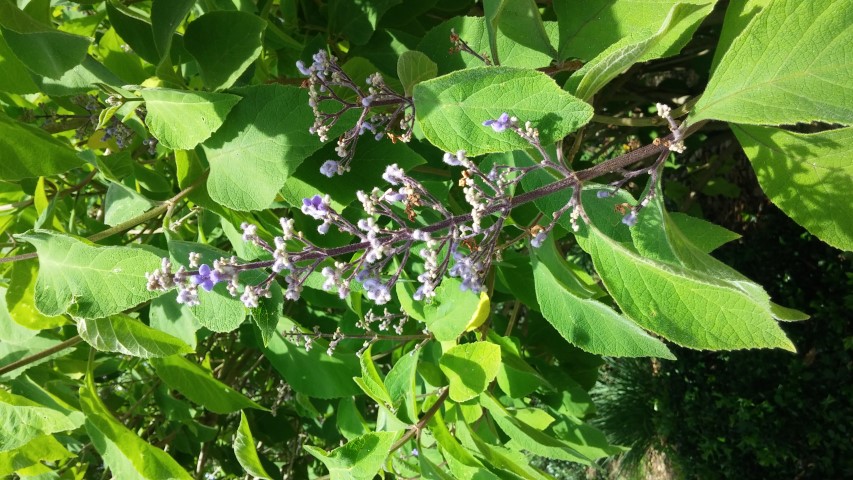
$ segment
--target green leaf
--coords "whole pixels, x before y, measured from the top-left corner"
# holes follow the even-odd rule
[[[110,183],[104,201],[104,223],[111,226],[115,226],[138,216],[152,208],[154,203],[135,191],[122,184],[116,183]]]
[[[107,0],[106,9],[111,25],[125,42],[139,57],[156,66],[161,58],[156,46],[151,21],[141,13],[121,3],[117,0]]]
[[[499,346],[492,343],[480,341],[452,347],[443,354],[438,364],[449,381],[449,396],[453,401],[462,402],[472,399],[484,391],[490,382],[495,379],[501,362],[501,350]]]
[[[676,3],[671,9],[658,29],[645,35],[626,37],[606,49],[572,75],[567,82],[565,88],[582,100],[589,100],[602,88],[619,75],[636,63],[656,57],[656,48],[662,40],[666,39],[670,33],[685,23],[695,22],[694,13],[703,11],[700,6],[686,3]],[[703,13],[707,14],[710,10],[710,5]]]
[[[184,47],[198,62],[203,82],[208,88],[216,90],[228,88],[233,85],[246,69],[260,56],[262,49],[261,43],[266,24],[264,20],[253,14],[236,11],[213,11],[205,14],[188,24],[184,37]]]
[[[534,254],[531,258],[533,265],[537,298],[542,314],[566,340],[587,352],[603,355],[636,357],[651,356],[666,358],[675,358],[664,344],[644,331],[637,325],[601,302],[579,296],[559,281],[553,270],[559,269],[559,265],[548,265]]]
[[[436,290],[436,295],[430,303],[414,302],[417,307],[422,307],[423,320],[429,330],[438,341],[455,341],[465,330],[468,324],[477,310],[479,303],[479,297],[469,291],[460,290],[461,282],[454,278],[445,278]],[[406,312],[415,318],[419,318],[417,312],[412,313],[412,307],[407,308]]]
[[[547,144],[556,141],[589,121],[592,115],[592,107],[559,88],[550,77],[540,72],[503,67],[485,67],[460,71],[417,84],[414,91],[417,118],[427,138],[442,150],[452,152],[463,149],[471,156],[526,148],[530,145],[517,135],[508,131],[497,133],[490,128],[482,125],[484,121],[497,118],[505,112],[518,118],[521,123],[529,121],[539,130],[542,143]]]
[[[36,74],[52,78],[59,78],[66,72],[81,63],[85,57],[92,39],[59,31],[39,22],[15,7],[13,3],[6,1],[0,1],[0,30],[9,48],[24,65]]]
[[[773,317],[779,321],[802,321],[811,318],[808,314],[795,309],[789,308],[770,302],[770,306]]]
[[[268,474],[262,465],[255,446],[255,442],[252,435],[245,413],[241,411],[241,420],[233,442],[235,455],[241,466],[245,469],[246,473],[254,477],[272,480],[272,476]]]
[[[408,396],[414,394],[417,367],[420,354],[420,348],[401,355],[401,356],[388,373],[384,381],[385,386],[393,403],[397,403]]]
[[[853,149],[853,128],[845,128],[813,134],[800,134],[773,128],[733,125],[733,130],[751,163],[763,190],[773,203],[794,220],[826,243],[843,250],[853,251],[853,217],[849,214],[853,209],[853,197],[850,190],[853,183],[853,164],[850,160]]]
[[[0,78],[0,91],[16,94],[28,94],[38,92],[38,87],[34,82],[29,71],[26,67],[14,54],[1,34],[0,35],[0,70],[3,74]]]
[[[177,303],[177,291],[171,291],[153,300],[149,307],[149,316],[150,326],[181,340],[195,350],[197,342],[196,333],[202,326],[192,313],[190,307]]]
[[[552,429],[557,437],[569,445],[587,458],[594,460],[619,454],[628,451],[628,448],[611,445],[608,441],[604,433],[598,429],[577,419],[569,417],[562,417],[561,421],[555,424]]]
[[[207,184],[211,198],[224,206],[238,210],[258,210],[268,208],[287,179],[306,158],[322,146],[316,137],[310,134],[307,128],[292,129],[292,125],[310,125],[313,121],[313,112],[308,103],[308,93],[304,89],[274,85],[261,85],[235,91],[244,97],[232,110],[219,130],[203,144],[210,166],[210,173]]]
[[[730,2],[726,9],[725,16],[712,63],[711,72],[713,73],[722,58],[731,46],[734,41],[761,10],[765,8],[772,0],[744,0],[736,2]]]
[[[367,395],[379,404],[385,406],[390,407],[393,402],[384,384],[384,381],[379,374],[371,357],[371,347],[368,347],[366,351],[360,356],[361,371],[362,375],[353,379]]]
[[[425,54],[437,63],[439,73],[443,74],[462,69],[483,66],[483,62],[474,56],[464,52],[448,53],[450,45],[449,38],[453,29],[470,47],[474,51],[482,55],[487,55],[490,50],[489,39],[485,19],[481,17],[456,17],[448,20],[431,29],[418,44],[417,49]],[[497,48],[500,53],[500,62],[502,66],[533,69],[548,66],[551,62],[550,56],[527,47],[503,35],[497,35]],[[550,38],[555,38],[557,34],[556,22],[546,22],[545,26]]]
[[[36,246],[39,256],[39,272],[35,287],[35,304],[39,311],[46,315],[58,315],[66,312],[82,318],[100,318],[118,313],[163,294],[147,290],[146,273],[154,271],[160,267],[161,257],[149,250],[132,247],[100,247],[71,236],[45,230],[32,230],[18,237]]]
[[[112,352],[144,358],[163,357],[178,354],[192,353],[193,349],[181,340],[146,325],[139,320],[125,315],[114,315],[109,317],[97,319],[79,319],[77,326],[79,335],[88,343],[98,350]]]
[[[88,374],[85,386],[80,388],[80,401],[81,407],[86,416],[86,428],[92,443],[115,478],[155,480],[160,479],[191,480],[192,478],[174,459],[162,450],[151,445],[142,439],[115,419],[97,395],[91,374]]]
[[[172,44],[174,33],[196,2],[196,0],[153,0],[151,10],[151,20],[154,43],[158,51],[161,58],[167,58]]]
[[[550,478],[530,465],[529,457],[519,452],[487,443],[471,430],[469,425],[464,422],[457,422],[457,436],[464,438],[463,443],[473,444],[487,461],[497,469],[503,472],[511,472],[521,478],[535,480],[545,480]]]
[[[522,398],[528,395],[541,386],[550,386],[547,380],[523,360],[517,346],[510,337],[501,337],[491,329],[488,333],[488,340],[499,345],[501,349],[501,363],[496,377],[499,387],[506,393],[514,398]]]
[[[793,351],[794,347],[770,315],[767,302],[754,299],[732,284],[709,275],[682,267],[645,258],[605,235],[594,226],[583,227],[577,237],[581,247],[591,255],[596,269],[615,301],[628,316],[642,326],[680,345],[697,349],[724,350],[763,347],[777,347]]]
[[[489,45],[492,59],[495,64],[502,64],[502,55],[497,46],[498,31],[513,41],[550,57],[556,57],[557,53],[551,43],[540,14],[538,5],[532,0],[484,0],[483,7],[486,20],[486,27],[489,37]]]
[[[414,86],[422,81],[428,80],[437,76],[438,72],[438,66],[423,53],[415,50],[405,51],[399,58],[397,65],[397,75],[404,88],[405,95],[411,95]]]
[[[460,444],[454,436],[448,429],[442,417],[440,411],[431,418],[429,423],[430,431],[436,439],[436,443],[440,446],[444,457],[448,463],[448,467],[456,477],[462,479],[495,480],[499,478],[485,468],[483,464],[468,450]]]
[[[523,448],[533,454],[549,458],[562,460],[585,464],[589,464],[590,460],[568,444],[537,428],[526,423],[516,415],[511,414],[508,410],[489,394],[484,394],[480,396],[480,404],[488,410],[492,418],[502,431]]]
[[[361,436],[328,453],[322,449],[314,446],[306,445],[303,449],[322,462],[329,471],[330,480],[372,480],[383,465],[390,449],[397,436],[397,432],[372,432]]]
[[[274,282],[270,285],[271,298],[261,297],[259,300],[259,306],[250,310],[254,322],[258,329],[263,346],[267,346],[270,340],[274,334],[283,308],[283,296],[281,288],[278,283]]]
[[[212,412],[221,414],[233,412],[245,408],[266,409],[240,393],[214,378],[211,373],[197,364],[177,355],[161,358],[152,358],[151,362],[155,369],[159,378],[171,388],[177,390],[192,402],[202,405]]]
[[[763,9],[732,43],[711,77],[707,87],[691,116],[691,123],[704,119],[715,119],[747,124],[790,124],[817,121],[853,124],[853,87],[849,80],[853,75],[853,50],[846,47],[853,43],[853,3],[830,0],[816,0],[805,2],[794,0],[776,0]]]
[[[675,225],[689,240],[694,246],[705,253],[709,253],[715,250],[719,247],[741,237],[742,236],[725,228],[696,217],[678,212],[669,213],[670,219]]]
[[[0,342],[16,345],[24,344],[37,335],[39,331],[25,327],[13,320],[9,313],[6,298],[7,288],[0,286]]]
[[[77,429],[83,425],[84,417],[80,412],[65,413],[49,408],[44,407],[24,397],[16,395],[0,389],[0,418],[4,419],[0,423],[0,452],[10,451],[22,446],[34,439],[43,435]]]
[[[289,331],[295,324],[289,319],[282,317],[270,342],[263,350],[265,356],[296,392],[312,397],[327,399],[351,396],[360,393],[359,387],[351,380],[360,373],[359,359],[354,353],[346,352],[340,346],[332,357],[326,354],[327,342],[318,339],[311,350],[307,351],[302,347],[295,345],[291,339],[285,339],[281,332]]]
[[[358,408],[353,397],[346,397],[341,399],[335,412],[336,416],[336,426],[339,432],[348,440],[352,440],[368,431],[367,425]]]
[[[0,158],[4,159],[4,166],[0,171],[0,180],[10,181],[59,174],[85,164],[68,145],[54,138],[43,130],[34,126],[22,123],[14,120],[4,114],[0,113]]]
[[[329,31],[342,33],[349,41],[356,45],[362,45],[368,42],[374,31],[379,20],[386,11],[395,5],[400,4],[402,0],[379,0],[363,1],[341,0],[331,0],[328,7]]]
[[[0,452],[0,475],[8,476],[14,473],[21,475],[25,475],[26,468],[35,467],[39,467],[46,468],[42,462],[47,463],[55,463],[59,461],[75,457],[52,435],[44,435],[34,439],[23,446],[17,449],[5,452]]]
[[[65,316],[46,316],[37,309],[35,303],[35,295],[38,267],[38,260],[33,259],[14,263],[11,269],[9,286],[6,291],[5,298],[10,317],[18,324],[33,330],[51,329],[69,323]]]
[[[211,134],[220,128],[229,112],[240,100],[239,96],[222,93],[198,92],[164,89],[143,89],[140,94],[145,100],[147,111],[146,122],[152,135],[164,146],[171,149],[188,150],[209,138]]]
[[[677,54],[690,38],[703,19],[712,9],[717,0],[632,0],[628,2],[621,2],[613,0],[586,0],[582,2],[561,1],[553,3],[560,27],[559,50],[559,59],[578,58],[584,61],[590,61],[612,45],[627,39],[631,43],[641,41],[660,27],[662,21],[677,3],[697,5],[702,8],[687,22],[683,22],[673,29],[660,41],[654,59]]]

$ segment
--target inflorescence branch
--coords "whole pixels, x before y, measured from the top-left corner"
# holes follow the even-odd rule
[[[181,265],[174,273],[169,258],[163,259],[161,268],[148,274],[148,290],[178,289],[178,302],[192,306],[199,303],[199,288],[210,292],[218,283],[224,283],[229,293],[250,308],[258,307],[260,298],[270,296],[270,287],[276,276],[282,275],[287,285],[283,296],[288,300],[297,301],[309,276],[318,269],[324,280],[323,288],[346,298],[356,284],[377,306],[391,301],[391,290],[407,271],[416,271],[417,288],[412,298],[429,302],[445,276],[459,278],[462,291],[481,292],[492,263],[500,254],[499,241],[503,226],[514,207],[568,189],[573,190],[566,204],[555,212],[545,225],[536,225],[530,229],[531,246],[539,247],[563,215],[567,214],[573,230],[578,231],[580,221],[589,222],[580,199],[584,182],[606,174],[619,173],[622,177],[609,185],[613,188],[598,192],[599,197],[610,196],[632,179],[644,174],[650,175],[652,185],[638,204],[629,209],[622,221],[630,227],[636,223],[639,211],[652,200],[663,164],[671,151],[682,152],[685,132],[672,118],[668,108],[658,104],[659,115],[671,125],[672,134],[656,142],[585,170],[573,171],[562,163],[552,159],[540,141],[539,132],[530,122],[522,122],[506,113],[482,124],[500,133],[508,131],[527,141],[541,156],[539,163],[524,167],[495,164],[486,172],[462,151],[445,153],[443,160],[448,166],[461,168],[459,186],[470,209],[468,213],[454,214],[419,181],[394,164],[388,166],[381,177],[391,186],[356,192],[365,216],[354,223],[335,210],[328,195],[303,198],[301,213],[319,222],[318,233],[325,234],[332,228],[356,238],[355,242],[340,247],[324,248],[314,244],[295,228],[293,218],[280,218],[281,234],[268,241],[259,235],[257,226],[247,223],[242,224],[243,240],[267,251],[273,259],[243,263],[235,257],[217,259],[210,265],[200,263],[200,254],[190,253],[187,269]],[[337,99],[346,108],[350,104],[331,93],[330,87],[341,85],[357,89],[338,67],[335,59],[320,52],[311,67],[300,66],[311,78],[312,88],[321,86],[330,94],[322,97],[312,94],[312,101]],[[513,196],[513,189],[528,173],[543,168],[562,178],[550,184]],[[240,274],[252,270],[267,270],[265,280],[255,284],[241,284]],[[365,109],[352,133],[359,131],[365,121],[364,114],[373,102],[397,97],[371,90],[372,101],[363,103]],[[291,335],[306,342],[327,335],[331,338],[331,351],[344,334],[309,334],[295,331]],[[637,162],[653,155],[659,155],[651,166],[632,170],[625,170]],[[325,114],[320,113],[314,131],[323,136],[328,130],[320,129]],[[394,317],[386,312],[380,330],[387,328]],[[352,144],[346,134],[342,138],[350,159]],[[436,215],[443,219],[427,224],[422,218]],[[401,316],[396,330],[399,335],[407,317]],[[368,332],[364,349],[376,337]],[[373,89],[382,82],[372,80]],[[370,320],[362,327],[369,331]],[[410,105],[409,99],[399,105]]]

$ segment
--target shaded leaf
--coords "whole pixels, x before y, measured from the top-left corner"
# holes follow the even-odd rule
[[[0,113],[0,158],[4,159],[3,167],[0,171],[0,180],[12,181],[42,176],[48,176],[65,172],[85,164],[68,145],[56,139],[41,129],[12,119],[4,114]]]
[[[83,425],[84,416],[79,412],[73,412],[65,413],[42,406],[24,397],[0,389],[0,443],[0,453],[16,449],[43,435],[58,432],[73,430]]]
[[[371,432],[352,440],[343,446],[335,449],[328,453],[322,449],[307,444],[303,449],[322,462],[329,469],[330,480],[372,480],[382,466],[394,441],[397,436],[397,432]]]
[[[454,346],[446,351],[442,356],[438,364],[449,381],[449,396],[453,401],[462,402],[472,399],[485,390],[489,383],[496,377],[501,360],[501,350],[499,346],[492,343],[482,341]]]
[[[151,362],[155,369],[159,378],[171,388],[177,390],[188,399],[215,413],[228,413],[247,408],[266,409],[240,393],[214,378],[211,373],[197,364],[177,355],[161,358],[153,358]]]
[[[144,358],[163,357],[178,354],[192,353],[193,349],[181,340],[146,325],[139,320],[125,315],[114,315],[109,317],[97,319],[79,319],[77,326],[79,335],[88,343],[98,350],[112,352]]]
[[[110,183],[104,201],[104,223],[111,226],[115,226],[138,216],[152,208],[154,203],[135,191],[119,183]]]
[[[418,51],[410,50],[400,55],[397,65],[397,75],[404,88],[405,95],[411,95],[413,88],[417,83],[434,78],[438,72],[438,66],[424,54]]]
[[[208,88],[216,90],[227,88],[233,85],[240,76],[254,61],[260,55],[262,48],[261,41],[267,22],[253,14],[236,11],[213,11],[205,14],[191,22],[187,27],[184,37],[184,46],[199,64],[202,79]]]
[[[272,480],[272,477],[266,471],[262,465],[255,446],[255,442],[252,435],[245,413],[241,411],[241,420],[233,441],[235,455],[238,461],[248,474],[254,477]]]

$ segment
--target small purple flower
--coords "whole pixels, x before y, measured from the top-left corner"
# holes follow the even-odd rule
[[[403,182],[403,179],[406,173],[396,163],[391,165],[387,166],[385,171],[382,176],[383,179],[393,185],[397,185]]]
[[[623,217],[622,222],[624,224],[630,227],[632,227],[636,225],[638,219],[637,212],[633,210]]]
[[[192,283],[200,286],[206,291],[211,291],[214,287],[218,279],[214,279],[212,274],[217,272],[212,271],[209,265],[204,264],[199,267],[198,274],[192,276],[191,279]]]
[[[320,173],[330,178],[334,177],[339,171],[339,162],[332,160],[328,160],[320,167]]]
[[[329,212],[329,203],[327,199],[325,199],[319,195],[316,195],[311,198],[304,198],[301,210],[303,213],[319,220],[323,220]]]
[[[547,233],[545,231],[541,231],[537,234],[531,240],[531,246],[535,248],[540,248],[547,237]]]
[[[311,70],[305,66],[305,63],[301,60],[296,61],[296,66],[302,75],[309,76],[311,75]]]
[[[508,113],[504,112],[497,119],[493,120],[487,120],[483,122],[483,126],[491,126],[495,132],[500,133],[504,131],[508,128],[512,126],[513,122]]]
[[[611,193],[609,191],[605,190],[601,190],[596,193],[597,198],[606,198],[611,197]]]
[[[373,95],[369,95],[363,98],[362,97],[361,103],[363,107],[368,107],[371,105],[375,98]]]

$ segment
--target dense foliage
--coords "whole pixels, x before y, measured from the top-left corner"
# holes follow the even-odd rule
[[[0,475],[53,478],[375,478],[551,478],[574,472],[603,475],[608,459],[655,453],[686,459],[675,469],[688,476],[715,477],[715,463],[743,466],[721,471],[726,476],[850,474],[843,424],[851,386],[829,366],[849,364],[847,251],[852,251],[853,101],[853,3],[829,0],[661,1],[406,0],[313,2],[305,0],[0,0],[0,232],[5,236],[0,263]],[[771,201],[781,228],[731,243],[756,215],[746,207]],[[766,275],[763,264],[813,257],[818,274]],[[784,378],[815,375],[840,392],[809,395]],[[813,407],[811,425],[826,425],[826,439],[787,416]],[[744,153],[761,187],[731,178],[749,167],[733,160]],[[700,414],[711,404],[726,420]]]

